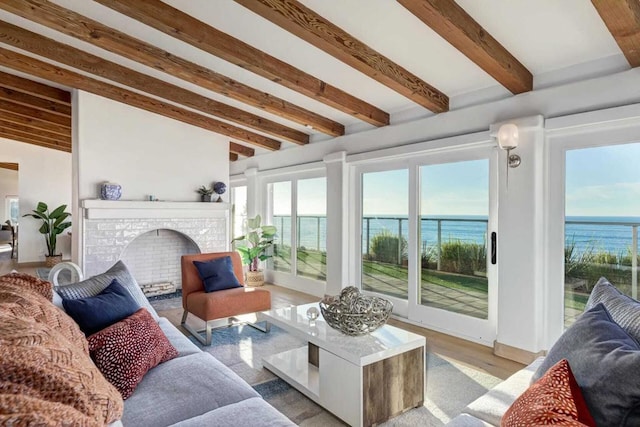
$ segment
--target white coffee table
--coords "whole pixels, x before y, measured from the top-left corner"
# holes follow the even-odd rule
[[[370,334],[356,337],[348,336],[330,327],[321,316],[314,323],[307,318],[307,310],[312,307],[319,308],[317,303],[303,305],[257,313],[259,321],[266,321],[306,341],[308,345],[263,358],[264,366],[311,399],[351,425],[358,426],[378,424],[409,409],[420,406],[424,403],[426,341],[424,337],[386,324]]]

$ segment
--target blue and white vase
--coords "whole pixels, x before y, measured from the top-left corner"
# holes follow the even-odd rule
[[[116,200],[120,199],[122,193],[122,189],[121,185],[114,183],[109,183],[107,182],[102,184],[101,189],[101,199],[106,200]]]

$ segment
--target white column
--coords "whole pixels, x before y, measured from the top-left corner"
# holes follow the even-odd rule
[[[527,357],[527,353],[537,353],[544,348],[545,315],[544,310],[544,243],[545,178],[544,138],[543,119],[540,115],[526,118],[507,121],[517,125],[519,129],[519,146],[510,153],[520,155],[522,162],[518,168],[507,168],[507,153],[503,151],[499,155],[498,212],[498,249],[497,253],[498,271],[498,308],[496,353],[510,358]],[[491,126],[491,133],[496,133],[502,122]]]
[[[246,187],[247,185],[247,217],[252,218],[259,214],[263,214],[264,207],[262,205],[263,202],[260,196],[261,192],[259,188],[258,175],[257,176],[258,168],[248,168],[244,173],[247,178]]]
[[[327,207],[326,211],[327,219],[327,239],[326,243],[327,253],[326,257],[327,269],[326,293],[332,295],[339,294],[342,288],[348,286],[348,212],[346,208],[349,204],[347,199],[348,189],[348,173],[346,163],[346,152],[342,151],[327,155],[323,159],[326,165],[327,179]]]

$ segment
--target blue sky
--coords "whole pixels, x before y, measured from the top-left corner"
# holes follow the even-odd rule
[[[640,143],[628,144],[567,151],[566,159],[566,216],[625,216],[640,217]]]

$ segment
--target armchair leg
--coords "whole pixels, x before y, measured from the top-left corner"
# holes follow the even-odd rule
[[[270,322],[266,321],[265,320],[265,325],[266,326],[262,327],[255,323],[247,323],[247,325],[264,333],[266,333],[270,332],[271,326]]]
[[[205,330],[201,331],[196,330],[186,323],[188,312],[184,310],[181,322],[181,326],[185,329],[200,342],[203,346],[210,346],[212,339],[212,327],[210,322],[208,321],[205,322]],[[201,335],[203,331],[205,336]]]

